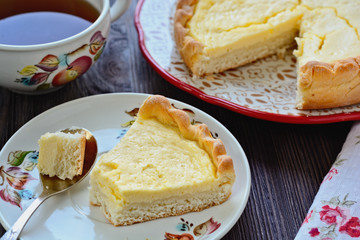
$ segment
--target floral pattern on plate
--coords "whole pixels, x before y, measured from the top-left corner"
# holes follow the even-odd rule
[[[9,166],[4,165],[0,166],[0,186],[2,186],[2,189],[0,189],[0,198],[4,201],[16,206],[23,210],[23,201],[27,201],[33,199],[35,196],[34,189],[26,187],[30,181],[39,180],[29,173],[36,167],[38,156],[38,151],[25,151],[17,150],[9,153],[7,162]]]
[[[183,218],[180,218],[181,222],[177,225],[177,229],[182,232],[186,232],[184,233],[175,234],[173,233],[165,232],[164,236],[166,240],[192,240],[199,239],[197,240],[206,239],[210,239],[211,237],[210,235],[218,229],[221,225],[222,224],[215,221],[214,220],[212,216],[210,219],[194,227],[193,231],[192,229],[194,224],[187,221]]]
[[[282,117],[294,118],[295,117],[305,117],[326,116],[338,114],[344,114],[345,118],[332,120],[330,121],[338,121],[343,120],[349,117],[348,113],[360,112],[360,104],[345,107],[319,110],[299,110],[295,109],[296,96],[296,59],[290,50],[286,52],[282,59],[274,55],[261,59],[245,66],[230,70],[208,77],[201,78],[192,76],[180,56],[174,43],[173,34],[173,17],[175,9],[176,0],[163,1],[161,0],[144,0],[139,3],[138,16],[139,21],[137,24],[138,29],[144,36],[140,46],[143,50],[149,54],[148,59],[156,69],[165,74],[166,79],[184,90],[192,93],[211,103],[226,107],[232,110],[249,114],[249,111],[256,116],[260,116],[259,111],[269,116],[279,113],[280,117],[273,117],[273,120],[288,121]]]

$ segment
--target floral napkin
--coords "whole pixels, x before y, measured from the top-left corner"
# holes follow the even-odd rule
[[[297,240],[304,239],[317,239],[321,240],[344,239],[360,239],[360,122],[356,122],[349,133],[341,151],[327,175],[325,176],[312,205],[309,210],[295,239]]]

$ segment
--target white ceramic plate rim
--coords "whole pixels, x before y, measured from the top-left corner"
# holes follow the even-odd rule
[[[242,172],[245,176],[246,181],[241,183],[243,196],[242,202],[232,216],[227,222],[223,228],[219,229],[214,236],[217,239],[225,235],[234,225],[240,217],[248,201],[250,191],[251,181],[250,169],[245,154],[240,145],[232,134],[220,123],[212,117],[204,112],[190,105],[169,98],[170,101],[179,107],[188,108],[194,111],[197,116],[202,115],[202,117],[216,123],[217,126],[221,128],[221,131],[229,137],[230,137],[229,141],[234,143],[234,147],[239,151],[241,156],[236,156],[243,166]],[[138,99],[140,105],[149,94],[129,93],[115,93],[111,94],[104,94],[86,97],[74,100],[52,108],[38,115],[24,125],[12,136],[4,146],[0,153],[1,160],[6,162],[4,152],[15,139],[24,134],[32,127],[38,124],[37,122],[62,111],[65,109],[74,108],[77,106],[87,105],[91,105],[91,102],[99,102],[109,100],[122,100],[134,97]],[[0,214],[0,222],[7,230],[10,225],[8,221],[1,211]],[[54,130],[66,127],[55,124]],[[143,225],[136,224],[137,227],[141,229]],[[118,118],[119,126],[122,120]],[[1,200],[0,204],[4,204],[5,202]],[[198,213],[190,213],[193,214],[202,214],[202,212]],[[236,160],[234,158],[234,164],[236,164]],[[130,109],[121,109],[125,111]],[[97,129],[89,129],[93,131]],[[45,132],[41,132],[39,136]],[[155,223],[155,221],[150,221]]]

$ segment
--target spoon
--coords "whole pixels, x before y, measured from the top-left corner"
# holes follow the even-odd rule
[[[80,128],[69,128],[60,131],[67,133],[75,133],[84,130],[86,135],[86,141],[85,150],[83,171],[81,175],[74,176],[73,179],[68,179],[62,180],[56,176],[50,177],[47,175],[40,174],[41,183],[43,188],[42,192],[22,214],[10,229],[2,236],[0,240],[16,240],[19,236],[24,227],[29,219],[35,211],[44,201],[50,197],[65,191],[69,189],[80,182],[87,176],[95,162],[97,154],[97,144],[96,140],[93,136],[90,131]]]

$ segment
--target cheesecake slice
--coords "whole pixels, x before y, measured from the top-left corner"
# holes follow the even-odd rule
[[[126,134],[112,150],[101,156],[91,173],[90,186],[90,204],[100,206],[104,214],[113,225],[127,225],[165,217],[179,215],[189,212],[202,210],[222,203],[228,199],[231,194],[235,177],[232,158],[226,154],[225,148],[221,140],[213,138],[206,124],[198,124],[192,125],[189,117],[185,111],[174,108],[166,98],[161,96],[149,96],[139,110],[136,120]]]
[[[249,63],[260,58],[279,52],[297,42],[298,48],[294,53],[297,58],[298,67],[296,109],[318,109],[345,106],[356,103],[360,103],[360,78],[359,74],[360,54],[360,1],[340,0],[304,0],[300,1],[284,0],[242,0],[179,0],[176,9],[174,23],[174,36],[177,47],[182,58],[194,75],[201,76],[220,72]]]
[[[59,131],[51,133],[49,132],[41,136],[38,142],[39,144],[39,154],[37,167],[40,173],[52,177],[56,176],[61,179],[72,179],[76,176],[82,174],[83,170],[84,160],[86,141],[86,132],[82,131],[73,133]]]

